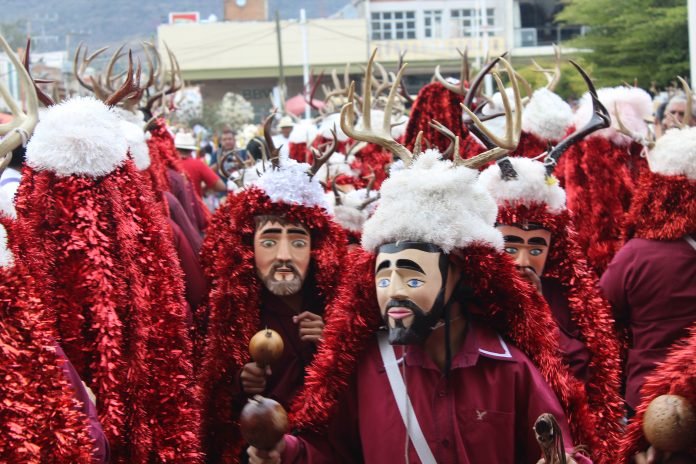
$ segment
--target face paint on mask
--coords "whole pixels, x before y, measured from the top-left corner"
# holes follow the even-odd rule
[[[279,296],[287,296],[297,294],[301,290],[308,271],[311,255],[311,240],[309,232],[303,226],[294,224],[282,224],[278,222],[267,222],[257,227],[254,236],[254,256],[257,273],[268,290],[272,293]]]
[[[445,304],[453,292],[453,285],[448,285],[448,270],[449,260],[439,247],[431,244],[416,242],[401,242],[397,244],[388,244],[380,247],[376,262],[375,281],[378,302],[382,316],[389,330],[389,343],[402,345],[422,343],[429,335],[433,327],[442,319]]]
[[[526,268],[533,270],[540,277],[542,276],[548,256],[551,239],[551,232],[545,229],[540,228],[526,229],[521,228],[516,225],[498,225],[497,228],[502,234],[504,239],[505,252],[512,256],[519,270]]]

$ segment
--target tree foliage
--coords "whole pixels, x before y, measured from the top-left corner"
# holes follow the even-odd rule
[[[590,50],[581,56],[584,63],[589,63],[593,71],[592,76],[600,86],[619,85],[623,82],[632,82],[637,79],[640,86],[647,88],[654,81],[660,86],[666,86],[677,75],[687,76],[689,68],[688,55],[688,33],[686,0],[568,0],[565,9],[557,16],[558,20],[573,24],[582,24],[589,28],[587,34],[565,45]]]

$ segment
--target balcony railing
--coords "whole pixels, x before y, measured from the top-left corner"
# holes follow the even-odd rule
[[[585,26],[555,25],[551,25],[544,27],[539,27],[519,28],[515,29],[515,48],[524,47],[528,47],[545,46],[553,44],[559,44],[585,34]]]

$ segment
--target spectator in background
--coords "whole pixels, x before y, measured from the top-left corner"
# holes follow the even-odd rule
[[[684,95],[679,94],[671,97],[669,100],[660,119],[660,128],[662,133],[671,128],[679,127],[684,119],[686,112],[687,100]],[[696,125],[696,114],[693,107],[691,109],[692,116],[690,125]]]
[[[195,139],[191,133],[177,132],[175,139],[175,146],[182,160],[182,166],[190,180],[199,199],[202,199],[204,185],[206,191],[211,190],[217,192],[225,192],[226,188],[225,184],[213,170],[200,159],[192,156],[196,149]]]
[[[285,116],[280,119],[278,126],[280,133],[272,137],[275,147],[280,148],[280,155],[285,157],[289,157],[289,137],[293,129],[294,125],[293,120],[289,116]]]
[[[230,127],[226,126],[227,127],[223,128],[220,140],[220,148],[213,153],[210,159],[210,165],[217,173],[218,160],[222,158],[226,155],[234,150],[236,146],[236,139],[234,133]]]
[[[261,161],[263,157],[263,151],[267,151],[266,143],[262,136],[257,136],[250,140],[246,147],[247,153],[256,161]]]

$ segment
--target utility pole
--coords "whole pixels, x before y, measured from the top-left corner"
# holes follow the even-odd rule
[[[285,111],[285,79],[283,62],[282,45],[281,31],[280,24],[280,17],[279,12],[277,9],[275,12],[276,33],[278,53],[279,69],[279,88],[281,111]]]
[[[303,78],[305,99],[309,98],[311,100],[305,104],[305,119],[311,119],[311,107],[310,105],[312,96],[310,92],[309,71],[309,56],[307,34],[307,26],[306,13],[305,9],[300,9],[300,23],[302,43],[303,53]]]

